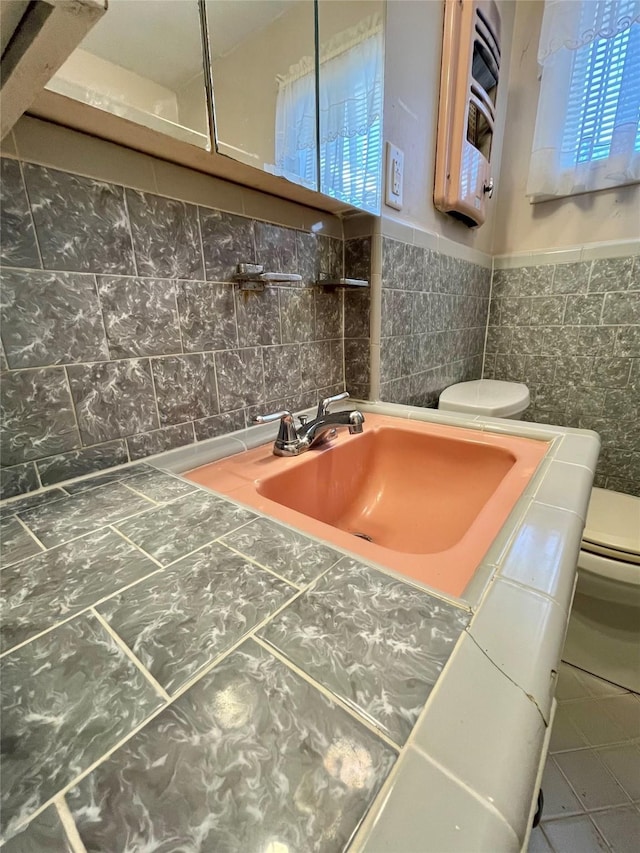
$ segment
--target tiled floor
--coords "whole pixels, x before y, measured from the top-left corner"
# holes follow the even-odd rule
[[[545,801],[542,825],[532,833],[529,853],[636,853],[640,848],[640,697],[566,664],[562,664],[557,693],[558,707],[542,784]]]

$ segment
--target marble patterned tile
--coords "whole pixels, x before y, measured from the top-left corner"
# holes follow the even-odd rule
[[[607,325],[640,325],[640,290],[636,290],[623,293],[614,292],[606,294],[604,298],[604,304],[602,312],[602,323]]]
[[[178,285],[178,305],[180,316],[180,326],[185,352],[198,352],[233,348],[238,345],[238,336],[234,306],[233,288],[226,284],[216,284],[200,281],[180,281]]]
[[[343,333],[343,297],[340,291],[333,292],[316,289],[314,296],[315,310],[314,339],[318,340],[342,338]]]
[[[318,258],[319,274],[321,279],[331,279],[335,280],[340,278],[344,275],[343,252],[343,240],[320,234],[318,237]]]
[[[619,327],[615,346],[615,355],[623,357],[640,357],[640,325]]]
[[[587,262],[579,262],[564,264],[559,264],[555,266],[552,285],[554,293],[587,293],[591,268],[591,261]]]
[[[77,450],[43,459],[36,462],[42,486],[49,486],[65,480],[85,475],[114,466],[125,464],[129,461],[124,440],[117,440]]]
[[[300,231],[295,232],[297,263],[298,267],[297,271],[302,277],[301,286],[309,286],[314,285],[319,278],[320,274],[320,251],[317,234],[313,233],[309,233]]]
[[[125,208],[123,188],[83,177],[31,164],[24,164],[24,175],[44,267],[48,269],[133,275],[135,270],[132,246]]]
[[[67,369],[81,436],[85,444],[90,445],[159,427],[149,359],[130,359],[86,365],[70,365]]]
[[[598,357],[594,359],[593,365],[589,379],[589,384],[610,388],[623,388],[627,386],[630,376],[632,364],[632,360],[623,358],[602,358]]]
[[[193,443],[194,439],[193,428],[191,422],[182,424],[164,427],[160,429],[127,437],[126,440],[131,460],[137,460],[185,445]]]
[[[344,295],[344,334],[345,338],[368,338],[370,335],[370,291],[365,292],[355,291],[346,291]]]
[[[239,343],[241,347],[272,345],[280,344],[282,340],[281,333],[280,303],[279,298],[280,289],[268,286],[261,292],[235,290],[235,298]]]
[[[264,222],[256,222],[254,227],[255,233],[256,261],[264,266],[265,271],[283,273],[298,273],[296,246],[296,232],[290,229]]]
[[[184,202],[126,188],[126,201],[133,240],[138,275],[162,278],[199,279],[204,278],[197,212],[196,206]]]
[[[3,657],[2,705],[3,733],[3,761],[2,828],[11,836],[16,825],[59,791],[158,708],[164,701],[93,616],[81,616]]]
[[[600,321],[603,304],[603,296],[601,294],[568,296],[563,321],[564,325],[597,325]],[[543,325],[551,325],[548,321]]]
[[[405,285],[405,244],[401,242],[383,236],[382,243],[382,285],[385,289],[389,287],[394,288],[403,289]]]
[[[111,358],[123,358],[176,353],[182,350],[176,303],[175,284],[172,280],[98,276],[98,288]]]
[[[0,206],[2,210],[2,217],[0,221],[0,262],[10,266],[37,268],[41,267],[41,263],[28,201],[23,183],[19,161],[7,158],[0,158]]]
[[[242,407],[256,405],[264,400],[264,384],[262,354],[259,348],[245,348],[236,350],[215,353],[216,372],[218,383],[220,410],[225,411],[237,410]]]
[[[0,468],[0,500],[2,500],[35,490],[40,487],[34,463],[24,463],[13,466]]]
[[[283,343],[295,343],[314,340],[315,314],[314,295],[311,289],[291,289],[282,288],[280,294],[280,305],[282,336]]]
[[[173,694],[214,659],[233,645],[257,624],[280,607],[296,593],[295,588],[255,566],[218,543],[213,543],[156,575],[102,604],[98,610],[169,694]]]
[[[0,409],[3,426],[0,443],[3,465],[8,466],[69,451],[81,446],[64,367],[49,368],[7,372],[3,377],[0,386]]]
[[[47,548],[62,544],[119,520],[143,511],[152,505],[149,501],[125,488],[121,483],[117,482],[71,496],[64,500],[50,502],[43,506],[21,512],[20,517]]]
[[[11,368],[26,368],[78,361],[94,361],[109,358],[94,276],[75,273],[4,269],[0,273],[2,338],[7,360]]]
[[[272,399],[292,395],[300,390],[300,366],[299,347],[296,343],[280,346],[264,347],[262,352],[264,371],[265,398]]]
[[[55,805],[51,805],[29,823],[25,828],[9,839],[3,847],[4,853],[50,853],[55,850],[59,853],[73,853]]]
[[[189,482],[182,479],[149,466],[144,466],[144,470],[134,474],[123,481],[127,487],[158,503],[168,502],[192,492],[198,488],[195,483]]]
[[[223,537],[222,541],[247,556],[291,582],[300,586],[306,585],[339,560],[342,555],[329,547],[265,518],[258,518],[243,527]]]
[[[345,340],[344,344],[345,352],[345,383],[348,390],[355,386],[368,386],[370,379],[370,343],[368,339],[363,340]]]
[[[132,849],[222,850],[237,853],[268,850],[344,852],[395,760],[395,753],[355,720],[261,648],[248,641],[217,666],[69,793],[68,802],[87,850]]]
[[[255,518],[254,514],[219,497],[200,491],[116,525],[118,529],[131,541],[165,566]],[[179,538],[174,534],[177,529],[181,530]]]
[[[632,287],[633,256],[624,258],[617,258],[597,259],[593,261],[588,289],[590,293],[597,292],[626,291]]]
[[[344,256],[345,276],[348,278],[354,278],[369,281],[371,272],[371,237],[359,237],[345,240],[344,247]]]
[[[314,341],[300,345],[300,356],[301,390],[306,391],[321,388],[339,382],[342,377],[342,341],[337,342],[331,341]]]
[[[238,263],[250,263],[255,262],[254,224],[251,219],[205,208],[199,208],[199,212],[206,277],[208,281],[227,282],[232,281]]]
[[[10,515],[14,515],[36,507],[43,506],[48,504],[68,497],[67,491],[60,488],[51,488],[45,491],[41,491],[35,494],[30,494],[19,500],[14,500],[0,503],[0,517],[6,517]]]
[[[2,572],[0,647],[3,652],[50,628],[59,622],[73,616],[104,598],[158,570],[158,566],[112,530],[106,529],[37,555]]]
[[[218,436],[239,430],[244,429],[246,425],[245,421],[244,410],[239,410],[234,412],[227,412],[214,416],[195,421],[194,428],[197,442]]]
[[[7,567],[30,556],[41,553],[42,549],[15,516],[6,516],[0,520],[0,549],[2,568]],[[2,573],[2,587],[4,590],[6,572]]]
[[[177,424],[215,414],[219,412],[213,353],[204,353],[156,358],[152,360],[153,377],[161,426]]]
[[[324,575],[298,599],[261,630],[260,635],[307,673],[332,691],[377,726],[399,745],[404,743],[437,679],[470,617],[466,611],[345,557],[340,563]]]

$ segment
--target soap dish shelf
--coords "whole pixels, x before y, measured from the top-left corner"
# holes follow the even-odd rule
[[[328,290],[345,289],[367,288],[371,285],[368,280],[349,278],[340,278],[336,279],[321,279],[316,282],[319,285]]]
[[[243,291],[260,291],[264,290],[266,284],[287,283],[297,283],[302,281],[302,276],[297,274],[270,272],[264,270],[264,266],[260,264],[238,263],[233,279],[235,283],[239,285],[239,289]]]

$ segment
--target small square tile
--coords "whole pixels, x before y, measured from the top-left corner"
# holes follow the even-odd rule
[[[223,538],[222,541],[242,553],[291,582],[298,585],[308,584],[342,557],[340,553],[293,530],[283,527],[267,518],[258,518],[248,524]]]
[[[261,630],[260,634],[302,669],[368,718],[399,744],[405,741],[469,617],[468,613],[355,561],[345,558],[323,576],[298,599]]]
[[[159,427],[150,365],[148,359],[128,359],[85,365],[74,364],[68,367],[69,380],[81,435],[84,443],[90,445]]]
[[[134,275],[135,270],[131,239],[125,208],[124,191],[121,187],[64,172],[25,163],[23,169],[44,268],[80,272],[92,272]]]
[[[248,562],[219,543],[213,543],[158,574],[100,605],[98,610],[164,688],[172,695],[200,670],[234,644],[259,622],[281,606],[295,593],[296,589]]]
[[[621,743],[640,736],[640,705],[631,694],[607,698],[578,700],[567,704],[565,710],[567,716],[591,746],[602,746]]]
[[[631,743],[618,746],[601,748],[596,751],[600,759],[633,801],[640,801],[640,745],[636,743]]]
[[[211,671],[68,794],[67,799],[85,846],[90,850],[157,846],[174,847],[177,839],[192,839],[196,820],[199,847],[209,850],[321,849],[325,853],[340,853],[345,849],[394,762],[395,753],[341,709],[253,642],[247,642]]]
[[[152,505],[149,501],[125,488],[122,484],[116,482],[26,511],[20,513],[20,517],[47,548],[62,544],[119,520],[142,511]]]
[[[554,760],[571,785],[586,811],[609,806],[623,805],[629,802],[628,796],[599,759],[594,750],[590,749],[582,749],[555,755]]]
[[[150,279],[98,276],[98,286],[111,357],[120,358],[177,353],[182,351],[176,306],[175,283],[166,279]]]
[[[633,256],[623,258],[594,259],[589,284],[589,292],[623,291],[629,289],[632,283]]]
[[[604,296],[604,305],[602,313],[602,323],[608,325],[636,325],[640,324],[640,291],[636,290],[625,293],[609,293]]]
[[[162,704],[162,700],[141,673],[92,616],[81,616],[3,657],[2,709],[3,727],[3,765],[2,822],[9,835],[17,822],[25,819],[44,802],[55,795],[79,773],[99,758]]]
[[[2,574],[3,599],[4,605],[0,639],[3,652],[81,611],[103,598],[157,570],[157,565],[115,533],[107,529],[32,557],[25,563],[4,570]]]
[[[197,491],[163,507],[157,508],[116,526],[131,541],[164,565],[168,564],[255,518],[254,514],[216,496]],[[175,535],[176,529],[180,529],[180,536]]]
[[[14,270],[3,270],[0,274],[0,284],[2,292],[2,337],[7,360],[11,368],[26,368],[78,361],[107,360],[108,353],[94,276],[74,273]]]
[[[137,271],[139,275],[162,278],[203,279],[204,275],[197,211],[196,207],[181,201],[127,189],[126,200],[136,260]]]
[[[609,853],[609,848],[587,815],[561,820],[546,822],[542,824],[545,834],[549,839],[555,850],[564,853]]]
[[[640,836],[640,811],[630,806],[608,810],[593,814],[592,819],[601,834],[610,847],[613,853],[636,853]]]
[[[544,819],[549,819],[583,813],[584,809],[566,780],[558,768],[553,758],[549,757],[546,763],[543,775],[541,788],[544,792]]]

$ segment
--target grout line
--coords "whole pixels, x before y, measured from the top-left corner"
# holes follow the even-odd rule
[[[139,552],[140,553],[155,564],[161,569],[166,568],[161,563],[152,556],[146,552],[138,545],[121,531],[117,529],[114,525],[107,525],[107,528],[111,530]]]
[[[44,263],[40,246],[40,241],[36,227],[31,201],[24,172],[25,160],[24,162],[19,156],[17,160],[18,163],[22,184],[26,198],[29,215],[33,230],[34,237],[34,241],[41,266],[41,271],[45,269]]]
[[[234,553],[250,563],[267,572],[288,585],[302,592],[306,587],[287,579],[273,570],[228,544],[222,537],[219,542]]]
[[[88,853],[82,840],[64,795],[54,797],[53,802],[58,813],[59,818],[66,834],[69,845],[73,853]]]
[[[181,354],[185,354],[184,341],[182,327],[182,320],[179,308],[178,295],[179,280],[175,279],[170,281],[173,291],[178,333],[180,341]]]
[[[109,624],[103,616],[93,606],[88,610],[98,621],[118,646],[137,668],[158,693],[166,702],[170,702],[171,698],[166,691],[123,640]]]
[[[135,273],[134,279],[138,277],[137,254],[133,237],[130,214],[129,214],[127,198],[127,187],[120,185],[122,190],[123,205],[127,228],[131,243],[132,255]],[[134,191],[141,192],[141,191],[133,189]],[[152,169],[152,173],[155,175]]]
[[[312,677],[284,655],[275,647],[258,636],[250,637],[266,651],[279,660],[307,683],[319,691],[334,704],[341,708],[357,721],[398,753],[402,751],[402,747],[395,742],[362,713],[358,713],[354,708]]]
[[[193,204],[194,208],[195,206],[200,251],[200,256],[202,263],[202,273],[204,281],[208,281],[207,271],[204,254],[204,242],[202,236],[202,230],[200,216],[200,204]],[[192,204],[189,202],[183,202],[186,204]]]
[[[0,654],[0,660],[19,649],[64,625],[73,620],[88,613],[94,608],[119,595],[129,590],[140,583],[163,571],[163,567],[160,567],[139,578],[111,592],[65,618],[58,621],[50,625],[46,628],[23,641],[6,650]]]
[[[41,542],[35,534],[27,525],[17,514],[13,514],[11,517],[15,518],[19,523],[25,530],[44,551],[50,550]],[[23,559],[29,559],[36,556],[40,556],[37,554],[35,554]],[[9,565],[14,565],[22,561],[19,560],[14,563]]]
[[[76,408],[76,404],[72,392],[68,372],[67,365],[62,365],[62,369],[64,373],[65,378],[73,415],[79,443],[79,448],[75,449],[82,450],[83,448],[83,440],[79,425],[78,417]]]
[[[147,358],[149,366],[149,372],[151,380],[151,384],[153,395],[155,407],[155,411],[157,419],[158,429],[162,428],[163,426],[160,416],[158,400],[155,377],[154,373],[153,364],[151,358]]]

